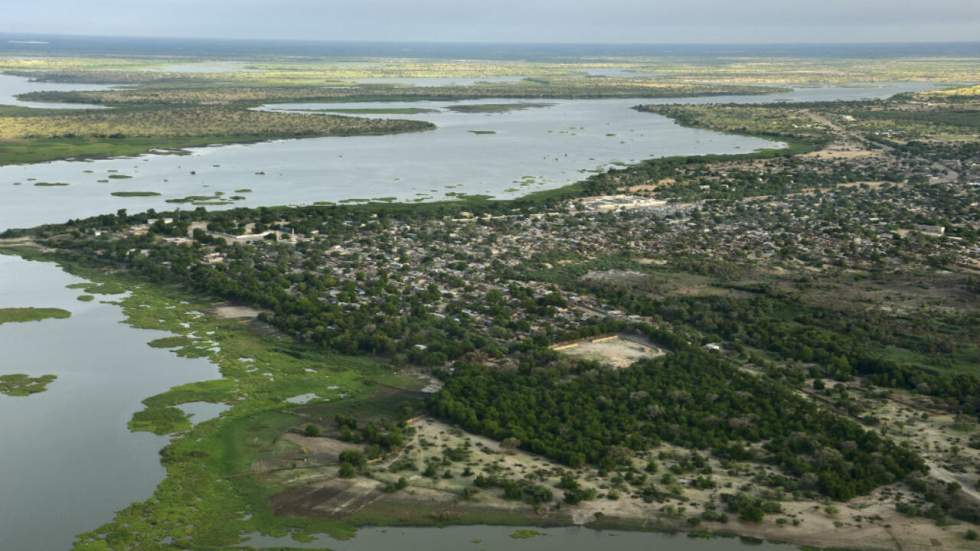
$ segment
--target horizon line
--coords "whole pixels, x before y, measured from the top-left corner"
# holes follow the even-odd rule
[[[0,36],[49,37],[111,39],[171,40],[257,42],[336,44],[441,45],[503,45],[526,46],[846,46],[963,45],[980,44],[980,40],[961,40],[939,41],[932,40],[890,41],[831,41],[827,42],[815,41],[789,42],[782,41],[762,42],[585,42],[563,41],[535,42],[479,40],[438,40],[432,41],[416,40],[352,39],[280,38],[203,36],[120,35],[58,33],[5,31],[0,29]]]

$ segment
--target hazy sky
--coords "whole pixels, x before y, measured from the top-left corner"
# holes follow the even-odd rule
[[[0,11],[0,32],[127,36],[204,37],[339,40],[430,41],[683,43],[700,42],[797,42],[980,41],[980,0],[449,0],[2,0]]]

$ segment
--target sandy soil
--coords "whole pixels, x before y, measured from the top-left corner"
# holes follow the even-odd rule
[[[858,147],[842,146],[830,146],[832,147],[802,155],[805,158],[813,158],[823,160],[849,160],[874,157],[880,156],[879,152],[869,150]]]
[[[252,319],[257,318],[262,311],[250,307],[230,304],[217,305],[211,309],[211,313],[219,318],[228,319]]]
[[[642,359],[663,356],[665,352],[649,342],[633,336],[611,336],[565,344],[559,344],[551,347],[555,350],[567,355],[601,362],[618,369],[625,368]]]
[[[666,483],[659,478],[690,451],[666,446],[636,456],[633,461],[639,471],[652,458],[660,467],[650,478],[663,490],[674,494],[662,502],[646,502],[630,485],[620,485],[614,500],[608,496],[618,483],[590,468],[572,470],[537,455],[503,447],[500,442],[465,432],[434,419],[421,416],[410,423],[416,431],[401,454],[371,465],[371,476],[345,480],[336,478],[336,465],[324,464],[282,472],[291,488],[273,498],[273,505],[279,513],[342,517],[375,505],[409,507],[415,502],[422,510],[465,508],[515,512],[543,518],[570,519],[575,524],[589,524],[601,517],[653,528],[655,522],[690,530],[685,520],[713,507],[723,512],[720,496],[747,488],[763,489],[752,479],[776,472],[768,465],[745,463],[723,467],[717,460],[707,459],[715,488],[700,489],[691,484],[698,475],[683,473]],[[697,529],[811,546],[910,551],[943,549],[957,551],[977,548],[961,536],[969,526],[962,523],[941,527],[929,520],[904,516],[895,511],[895,501],[913,493],[905,486],[898,483],[845,503],[822,501],[797,501],[786,495],[780,502],[784,512],[767,516],[763,523],[743,523],[730,514],[728,523],[703,522]],[[940,414],[923,416],[915,407],[884,399],[874,413],[883,419],[882,427],[896,437],[914,440],[934,469],[936,479],[952,478],[975,488],[976,475],[950,471],[949,455],[952,451],[948,429],[955,419]],[[551,489],[559,502],[564,492],[556,487],[563,473],[572,473],[583,488],[596,490],[597,499],[573,506],[551,503],[535,512],[524,503],[504,500],[500,489],[480,489],[470,501],[462,498],[463,489],[473,488],[473,476],[492,472],[512,480],[526,479]],[[286,438],[291,446],[321,463],[353,445],[326,438],[309,438],[290,433]],[[468,448],[467,458],[449,463],[442,462],[446,449]],[[409,487],[392,494],[383,493],[382,486],[405,477]],[[421,473],[428,461],[439,461],[438,475],[432,479]],[[391,465],[409,459],[417,469],[391,472]],[[980,452],[971,450],[968,460],[975,461]]]

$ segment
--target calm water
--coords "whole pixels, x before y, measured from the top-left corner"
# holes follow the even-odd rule
[[[189,156],[149,155],[137,158],[0,167],[0,228],[33,226],[128,208],[132,211],[172,209],[179,205],[167,204],[166,199],[223,192],[227,196],[236,195],[235,189],[251,188],[241,206],[305,204],[354,198],[443,199],[446,193],[486,194],[506,198],[583,179],[585,171],[605,167],[614,162],[630,162],[656,156],[747,151],[775,145],[767,141],[683,128],[662,117],[630,110],[637,100],[602,100],[598,101],[557,101],[548,107],[492,115],[445,112],[403,117],[433,121],[439,128],[433,131],[389,136],[335,137],[201,148]],[[109,195],[114,191],[154,191],[162,197],[119,198]],[[37,187],[33,181],[68,182],[69,187]],[[419,102],[410,106],[443,109],[447,103]],[[535,176],[534,185],[521,187],[517,182],[525,176]],[[108,179],[111,170],[132,179]],[[471,130],[497,132],[492,135],[474,135]],[[368,107],[372,104],[346,104],[342,107]],[[305,108],[326,107],[322,105],[292,105]]]
[[[121,323],[124,318],[119,307],[95,302],[83,303],[75,298],[84,292],[64,287],[83,280],[63,273],[55,264],[24,261],[16,257],[0,255],[0,307],[57,307],[72,311],[71,319],[0,325],[0,373],[55,374],[58,378],[46,392],[27,397],[0,397],[0,548],[14,550],[63,550],[69,548],[75,534],[95,528],[111,519],[114,512],[137,500],[149,497],[164,473],[157,454],[167,440],[147,433],[130,433],[125,426],[133,413],[141,409],[141,400],[179,384],[221,376],[208,361],[181,359],[167,351],[151,348],[146,343],[165,334],[160,332],[134,329]],[[206,409],[193,420],[204,421]]]
[[[564,61],[571,62],[588,57],[647,56],[664,56],[702,59],[753,56],[769,57],[832,58],[969,57],[980,55],[980,42],[817,44],[575,44],[452,42],[389,42],[164,38],[72,36],[17,33],[0,33],[0,51],[18,55],[97,55],[230,58],[245,57],[390,57],[499,60],[503,59]]]
[[[54,222],[127,208],[131,210],[172,207],[158,199],[118,199],[109,196],[110,191],[160,191],[166,198],[251,188],[246,205],[293,204],[358,197],[441,198],[447,191],[512,196],[577,180],[591,169],[663,155],[737,152],[775,145],[765,141],[682,128],[661,117],[632,111],[629,106],[651,100],[603,100],[599,101],[554,101],[550,107],[499,114],[462,114],[444,110],[448,103],[415,103],[410,106],[438,109],[436,113],[407,117],[435,121],[439,130],[413,135],[316,139],[197,149],[190,157],[159,156],[89,162],[61,162],[0,168],[0,229]],[[0,397],[0,548],[53,550],[66,549],[76,534],[97,527],[127,504],[148,497],[163,474],[157,453],[166,439],[126,431],[126,423],[143,399],[178,384],[217,377],[217,369],[207,361],[183,359],[145,345],[162,334],[121,325],[123,317],[117,306],[76,301],[81,292],[64,287],[79,280],[53,266],[0,255],[0,306],[62,307],[73,312],[71,319],[0,326],[0,373],[56,374],[60,377],[45,393],[25,398]],[[656,548],[687,551],[732,549],[737,540],[706,541],[647,534],[596,532],[579,529],[549,530],[547,536],[525,540],[510,539],[511,528],[468,527],[439,530],[371,529],[351,541],[323,543],[338,550],[428,549],[484,549],[583,550],[605,545],[624,550]],[[799,100],[882,97],[915,87],[897,86],[880,88],[812,89],[763,98],[717,98],[687,102]],[[186,407],[198,423],[220,413],[220,406],[193,404]],[[35,187],[29,179],[71,182],[68,188]],[[134,176],[130,179],[98,183],[112,171]],[[310,109],[323,105],[279,105],[277,109]],[[514,182],[533,175],[535,184],[523,187]],[[495,131],[493,135],[473,135],[470,130]]]
[[[579,527],[534,529],[543,535],[525,539],[518,539],[511,537],[516,527],[467,526],[440,528],[371,528],[360,530],[354,539],[342,541],[324,537],[310,543],[299,543],[287,538],[269,538],[258,536],[251,538],[247,545],[258,548],[331,549],[335,551],[466,551],[593,551],[601,549],[612,549],[616,551],[724,551],[736,549],[743,550],[749,549],[737,539],[693,539],[685,536],[638,532],[600,531]],[[750,547],[762,551],[791,551],[797,549],[793,546],[765,543]]]
[[[388,136],[336,137],[199,148],[190,156],[157,155],[86,162],[61,161],[41,164],[0,167],[0,229],[58,222],[127,208],[131,211],[172,209],[180,205],[165,203],[169,199],[220,192],[229,198],[239,189],[252,189],[237,206],[310,204],[314,202],[391,197],[401,200],[433,200],[445,198],[447,193],[487,194],[497,197],[512,197],[577,181],[593,170],[658,156],[745,152],[779,145],[763,140],[680,127],[666,118],[630,109],[639,102],[667,103],[675,100],[616,99],[612,100],[555,100],[548,107],[494,114],[457,113],[445,110],[446,102],[417,102],[384,106],[431,108],[440,112],[398,117],[433,121],[439,128],[430,132]],[[826,100],[840,98],[886,97],[915,85],[868,88],[815,88],[764,97],[734,97],[683,99],[691,104],[718,101]],[[112,191],[151,191],[163,194],[158,198],[112,198]],[[275,109],[322,108],[337,105],[294,104],[270,106]],[[71,183],[66,187],[40,187],[32,184],[38,181]],[[102,183],[112,171],[132,177]],[[343,108],[376,107],[382,104],[342,104]],[[495,132],[478,135],[471,131]],[[530,175],[534,182],[521,180]]]

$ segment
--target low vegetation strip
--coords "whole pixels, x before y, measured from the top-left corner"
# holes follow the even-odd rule
[[[536,108],[544,108],[553,105],[548,103],[536,103],[520,102],[518,103],[488,104],[466,104],[447,106],[448,110],[461,113],[486,113],[490,114],[497,113],[505,113],[514,111],[518,111]]]
[[[112,196],[125,198],[130,197],[152,197],[162,195],[158,192],[140,191],[119,191],[110,193]]]
[[[27,307],[25,308],[4,308],[0,309],[0,325],[7,323],[19,323],[36,321],[40,321],[48,319],[65,319],[70,317],[71,313],[66,310],[54,308],[41,308]]]
[[[129,137],[184,137],[207,136],[256,136],[266,138],[277,138],[388,133],[425,130],[434,127],[429,123],[418,121],[397,121],[326,115],[316,116],[220,107],[196,107],[175,109],[120,110],[90,111],[58,115],[22,117],[12,116],[0,117],[0,141],[62,137],[90,137],[123,139]]]
[[[309,113],[330,113],[346,115],[381,115],[385,114],[398,115],[413,115],[439,112],[439,109],[413,108],[333,108],[331,109],[298,109],[294,111]]]
[[[784,88],[746,85],[667,83],[626,79],[603,82],[585,78],[567,78],[563,79],[530,80],[519,83],[483,84],[476,86],[423,86],[405,87],[363,86],[317,87],[299,86],[277,87],[200,86],[176,87],[148,87],[102,91],[62,92],[34,92],[22,95],[19,99],[36,102],[55,102],[128,106],[155,105],[182,106],[209,104],[224,105],[235,104],[253,106],[270,103],[334,101],[362,102],[366,101],[498,99],[586,99],[590,98],[683,97],[732,95],[758,95],[788,91]]]
[[[272,112],[226,107],[126,109],[20,116],[0,115],[0,165],[30,163],[69,158],[99,158],[140,154],[155,150],[180,150],[191,147],[231,143],[245,143],[276,139],[387,134],[431,130],[435,125],[422,121],[374,119],[324,114],[303,114]],[[124,179],[123,174],[109,178]]]
[[[797,110],[783,110],[781,105],[744,105],[740,104],[720,105],[640,105],[635,108],[640,111],[659,114],[672,119],[682,126],[708,129],[723,132],[780,139],[813,146],[827,144],[830,140],[829,129],[818,124]]]

